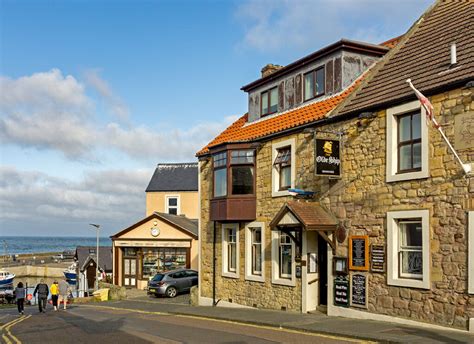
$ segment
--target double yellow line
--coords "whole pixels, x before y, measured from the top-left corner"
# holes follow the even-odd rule
[[[1,326],[0,325],[0,329],[2,332],[2,337],[6,344],[11,344],[15,343],[17,344],[21,344],[21,341],[10,332],[11,327],[31,317],[31,315],[27,315],[29,316],[22,316],[7,323]]]

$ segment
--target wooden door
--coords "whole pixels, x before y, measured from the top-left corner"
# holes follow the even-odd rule
[[[130,288],[138,286],[137,285],[137,271],[138,273],[137,264],[137,258],[135,257],[133,258],[124,258],[123,261],[123,286]]]

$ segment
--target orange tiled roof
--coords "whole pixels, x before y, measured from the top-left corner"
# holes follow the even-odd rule
[[[246,142],[260,138],[289,129],[297,127],[323,118],[353,91],[363,78],[363,75],[352,85],[344,91],[328,98],[291,110],[275,116],[264,119],[245,125],[248,120],[248,113],[242,116],[215,138],[206,146],[197,153],[196,156],[201,156],[209,153],[209,148],[216,146],[220,144],[238,142]]]

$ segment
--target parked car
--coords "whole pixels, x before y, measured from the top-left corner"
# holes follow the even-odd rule
[[[148,293],[156,296],[163,295],[171,298],[175,297],[178,293],[189,292],[192,286],[198,285],[198,272],[194,270],[186,269],[175,270],[166,272],[158,273],[148,282]]]

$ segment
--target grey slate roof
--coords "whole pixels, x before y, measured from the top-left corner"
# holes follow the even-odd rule
[[[158,164],[146,190],[146,192],[155,191],[198,191],[198,163],[170,163],[168,164]]]
[[[99,267],[106,272],[112,272],[113,267],[112,262],[113,262],[112,253],[112,246],[99,246]],[[76,246],[76,252],[75,257],[77,261],[79,269],[83,266],[90,254],[95,260],[96,254],[95,256],[96,246]]]
[[[198,220],[196,219],[190,219],[184,216],[168,214],[166,213],[155,212],[155,214],[183,229],[195,235],[196,236],[198,236]]]

